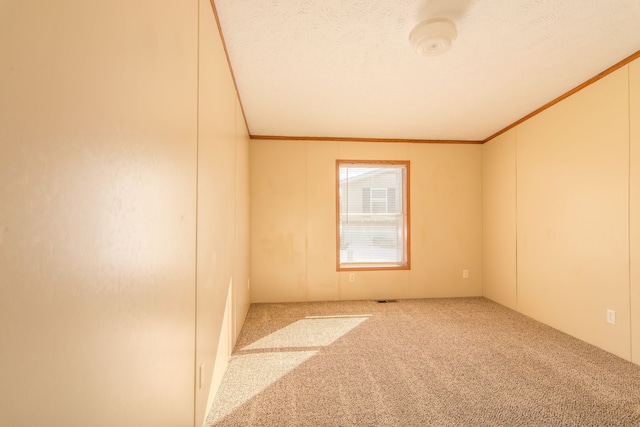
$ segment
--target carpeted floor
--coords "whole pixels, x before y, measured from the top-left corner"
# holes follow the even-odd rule
[[[640,367],[562,333],[483,298],[408,300],[383,303],[368,301],[252,305],[206,425],[215,426],[640,426]]]

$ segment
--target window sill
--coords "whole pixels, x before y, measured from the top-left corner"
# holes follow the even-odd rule
[[[337,266],[337,271],[367,271],[390,270],[410,270],[410,265],[406,264],[395,264],[391,263],[387,264],[377,263],[373,264],[369,263],[354,263],[352,264],[345,264]]]

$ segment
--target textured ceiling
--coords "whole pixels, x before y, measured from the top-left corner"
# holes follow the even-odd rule
[[[262,0],[215,0],[218,16],[251,135],[448,140],[483,140],[620,61],[640,50],[640,0]],[[458,37],[452,49],[442,56],[428,58],[415,55],[408,41],[409,33],[418,22],[432,17],[448,17],[457,24]]]

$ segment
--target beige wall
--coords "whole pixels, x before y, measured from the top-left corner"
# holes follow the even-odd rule
[[[636,60],[629,65],[630,105],[630,185],[629,189],[630,199],[630,212],[629,216],[630,236],[630,277],[631,343],[632,361],[640,365],[640,60]]]
[[[482,294],[482,146],[458,145],[308,141],[273,141],[255,140],[250,143],[251,173],[251,299],[256,302],[474,296]],[[412,263],[411,271],[391,271],[355,272],[355,282],[348,282],[349,272],[336,272],[335,159],[368,160],[410,160]],[[469,279],[462,279],[462,269],[469,269]]]
[[[496,138],[490,142],[483,145],[483,257],[483,296],[493,300],[512,309],[517,309],[516,278],[516,129],[512,129]]]
[[[196,426],[201,426],[220,383],[236,338],[248,310],[249,294],[247,287],[249,270],[248,245],[248,211],[249,207],[248,174],[248,144],[249,140],[213,12],[209,0],[200,0],[200,10],[198,142],[197,257],[196,356],[195,372],[196,382]]]
[[[216,298],[226,296],[230,278],[246,283],[247,261],[239,259],[247,248],[247,141],[228,76],[198,76],[198,2],[116,0],[105,2],[65,1],[3,2],[0,10],[0,200],[0,425],[24,426],[42,422],[54,426],[187,426],[204,417],[201,394],[208,394],[210,376],[197,394],[198,412],[194,416],[195,364],[202,362],[210,375],[221,333],[225,305]],[[211,257],[209,234],[224,235],[224,242],[234,244],[236,257]],[[207,166],[218,147],[236,166],[210,176],[197,163]],[[222,75],[224,59],[217,40],[214,52],[202,53],[202,72],[215,67]],[[245,283],[235,289],[236,328],[248,301]],[[207,190],[215,192],[216,203],[223,199],[213,218],[201,217],[211,205]],[[202,317],[196,318],[196,306],[211,311],[212,323],[201,327]],[[205,19],[201,37],[217,37],[212,19]],[[201,106],[213,115],[198,117],[198,86],[202,84]],[[201,13],[211,14],[206,1],[200,2]],[[209,271],[217,280],[207,280]],[[211,335],[201,340],[203,330]]]
[[[630,132],[634,136],[638,121],[636,92],[629,91],[629,76],[637,86],[638,60],[626,66],[526,121],[507,133],[485,144],[485,234],[484,271],[494,273],[485,275],[485,295],[513,308],[513,303],[504,303],[506,294],[511,302],[515,294],[518,311],[627,359],[632,359],[631,343],[640,340],[638,322],[629,306],[637,308],[637,280],[630,281],[630,273],[639,267],[634,247],[637,243],[638,215],[630,215],[629,208],[637,210],[637,180],[640,165],[635,154],[636,135],[631,146],[633,155],[630,159]],[[517,248],[502,246],[504,240],[513,241],[512,223],[517,223]],[[606,309],[616,310],[617,324],[606,323]],[[517,280],[504,281],[503,277],[512,277],[513,260],[517,253]],[[515,170],[516,202],[513,202],[513,173],[497,177],[507,170]],[[505,227],[500,229],[497,218],[487,218],[492,214],[502,216]],[[634,353],[633,360],[638,364],[640,355]]]

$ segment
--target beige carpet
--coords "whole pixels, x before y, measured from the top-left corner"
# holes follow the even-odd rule
[[[571,337],[483,298],[408,300],[383,303],[372,301],[252,305],[206,424],[214,426],[640,426],[640,367]]]

